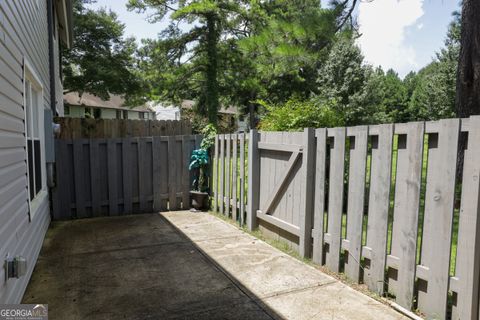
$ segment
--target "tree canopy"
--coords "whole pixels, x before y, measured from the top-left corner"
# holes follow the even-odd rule
[[[151,98],[162,101],[175,102],[188,98],[195,99],[197,112],[209,117],[210,122],[216,123],[217,112],[221,105],[239,104],[247,113],[248,106],[258,99],[266,99],[277,102],[285,101],[294,96],[306,98],[317,89],[315,83],[317,71],[339,31],[343,32],[345,3],[335,5],[329,9],[322,8],[317,0],[264,1],[196,0],[186,1],[144,0],[129,0],[128,9],[142,12],[148,9],[153,10],[150,21],[154,23],[167,17],[171,22],[168,27],[160,32],[158,39],[146,40],[140,52],[141,60],[140,69],[150,84]],[[181,28],[182,23],[189,23],[190,27],[186,30]]]
[[[74,41],[71,49],[63,49],[62,56],[62,64],[64,79],[64,88],[67,93],[75,91],[81,94],[87,92],[107,100],[110,94],[117,94],[124,95],[128,98],[138,98],[141,87],[141,79],[137,72],[135,56],[136,46],[133,38],[124,39],[124,25],[120,23],[115,13],[104,9],[94,10],[87,8],[86,5],[95,1],[89,0],[75,0],[73,6],[74,22]]]
[[[355,40],[359,37],[354,16],[355,0],[334,1],[327,7],[322,7],[319,0],[285,0],[269,1],[245,0],[128,0],[127,6],[129,10],[149,13],[149,20],[155,27],[159,21],[168,21],[167,27],[159,31],[157,39],[144,39],[138,49],[133,39],[123,38],[124,27],[118,20],[116,15],[103,9],[95,11],[85,5],[93,0],[75,0],[75,42],[73,50],[64,53],[65,88],[70,91],[90,92],[104,98],[110,93],[124,94],[134,99],[147,99],[169,104],[180,104],[184,99],[195,100],[194,117],[201,126],[207,123],[217,124],[217,115],[221,106],[235,105],[242,114],[250,114],[252,120],[258,119],[261,129],[282,130],[297,130],[307,125],[318,126],[352,125],[439,119],[455,116],[455,105],[457,70],[460,53],[460,14],[454,14],[444,45],[430,64],[417,72],[411,72],[402,79],[394,70],[387,70],[368,64]],[[257,121],[250,121],[254,127]]]

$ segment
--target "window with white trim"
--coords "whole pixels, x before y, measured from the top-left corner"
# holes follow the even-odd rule
[[[28,186],[30,201],[33,201],[45,187],[45,169],[43,163],[44,156],[43,135],[43,120],[44,110],[42,101],[43,99],[42,87],[34,75],[26,67],[25,72],[24,90],[26,121],[25,119],[27,149],[28,175]]]

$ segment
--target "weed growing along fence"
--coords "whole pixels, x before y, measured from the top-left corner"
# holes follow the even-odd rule
[[[248,181],[248,194],[245,206],[245,218],[237,219],[237,212],[241,217],[244,212],[234,209],[232,216],[253,230],[258,227],[266,233],[287,242],[305,256],[335,272],[344,272],[349,279],[366,284],[371,290],[381,295],[391,295],[402,307],[418,310],[430,319],[477,319],[479,302],[480,238],[479,200],[480,182],[480,116],[468,119],[450,119],[441,121],[325,129],[307,129],[303,132],[263,132],[251,131],[242,151],[238,145],[240,140],[235,135],[219,136],[217,141],[214,183],[217,187],[214,208],[228,216],[236,206],[232,196],[237,194],[231,186],[238,186],[238,181]],[[463,171],[457,175],[456,168],[460,135],[467,139],[466,150],[459,150],[464,154]],[[241,156],[248,149],[248,173],[246,177],[233,167]]]

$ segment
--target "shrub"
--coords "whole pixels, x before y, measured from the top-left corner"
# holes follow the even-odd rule
[[[265,114],[260,122],[260,129],[266,131],[297,131],[307,127],[317,128],[326,127],[335,127],[344,125],[344,120],[342,115],[334,111],[336,104],[334,100],[318,102],[311,100],[302,101],[297,99],[290,99],[284,104],[270,104],[262,100],[257,101],[265,110]]]

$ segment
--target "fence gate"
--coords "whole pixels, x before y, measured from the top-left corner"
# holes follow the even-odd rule
[[[259,133],[254,130],[250,133],[249,158],[249,193],[251,201],[248,205],[250,220],[246,222],[252,230],[257,224],[268,229],[273,230],[281,237],[290,242],[295,246],[298,244],[299,252],[302,256],[307,256],[311,249],[312,209],[314,174],[313,169],[315,138],[313,129],[305,129],[305,132],[263,132]]]
[[[56,140],[56,185],[53,191],[53,203],[54,219],[66,219],[154,212],[164,210],[188,209],[190,205],[189,191],[192,179],[188,166],[192,150],[200,146],[201,136],[185,135],[180,136],[109,139],[84,139]]]

